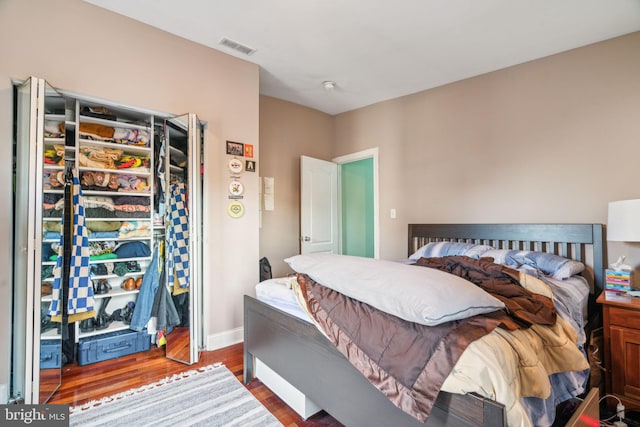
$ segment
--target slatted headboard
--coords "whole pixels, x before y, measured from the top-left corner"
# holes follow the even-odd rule
[[[499,249],[512,249],[541,251],[559,255],[582,262],[588,267],[585,275],[592,284],[592,294],[595,298],[605,288],[604,275],[604,270],[606,263],[606,249],[604,235],[604,228],[602,224],[408,224],[408,253],[412,254],[420,247],[430,242],[449,241],[483,244],[489,245]]]

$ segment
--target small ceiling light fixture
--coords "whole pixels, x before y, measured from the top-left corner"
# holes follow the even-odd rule
[[[335,88],[336,84],[334,81],[327,80],[322,82],[323,87],[327,90],[332,90]]]

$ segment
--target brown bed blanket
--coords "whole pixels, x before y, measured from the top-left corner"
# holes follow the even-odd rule
[[[521,272],[502,265],[493,263],[493,258],[486,258],[474,259],[463,256],[448,256],[437,258],[421,258],[414,265],[435,268],[459,276],[475,284],[504,303],[506,307],[508,316],[505,316],[503,326],[510,330],[514,330],[536,324],[550,326],[556,323],[556,314],[553,302],[549,297],[531,292],[520,285]]]
[[[376,309],[371,306],[343,295],[316,282],[304,274],[299,274],[297,278],[299,290],[308,312],[319,327],[338,349],[367,379],[390,399],[399,408],[421,421],[427,419],[442,385],[466,347],[473,341],[482,337],[499,327],[511,330],[525,328],[534,323],[554,324],[556,316],[552,301],[547,297],[531,293],[518,284],[518,272],[504,271],[487,259],[477,260],[465,257],[446,257],[420,260],[419,265],[440,268],[468,279],[505,301],[512,297],[517,304],[509,302],[508,309],[434,326],[427,326],[407,321]]]

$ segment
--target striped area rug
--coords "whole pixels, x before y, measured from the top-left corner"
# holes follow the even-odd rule
[[[216,364],[175,375],[155,383],[75,407],[70,409],[70,426],[128,426],[204,426],[249,426],[264,427],[281,426],[277,419],[246,389],[224,365]]]

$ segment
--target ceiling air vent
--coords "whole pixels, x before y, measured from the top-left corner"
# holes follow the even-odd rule
[[[240,43],[227,38],[222,38],[219,43],[220,44],[226,47],[230,48],[246,55],[250,55],[254,53],[256,50]]]

